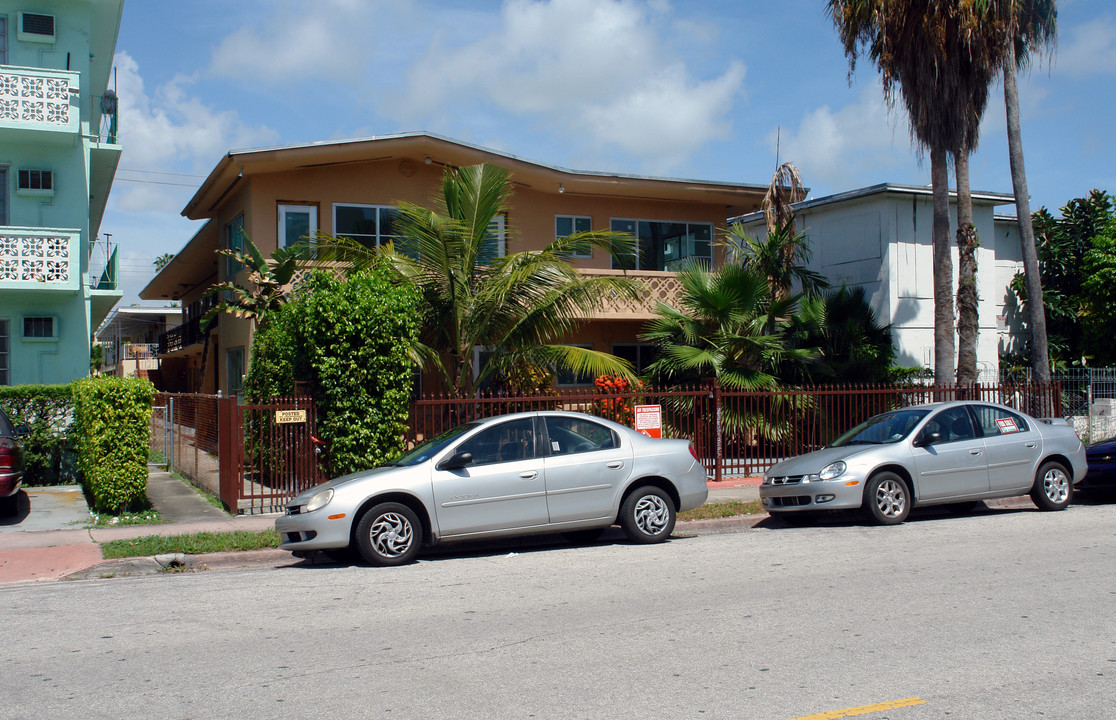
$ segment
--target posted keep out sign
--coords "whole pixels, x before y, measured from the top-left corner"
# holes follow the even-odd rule
[[[638,405],[634,407],[634,428],[640,433],[653,438],[661,438],[662,426],[661,409],[661,405]]]

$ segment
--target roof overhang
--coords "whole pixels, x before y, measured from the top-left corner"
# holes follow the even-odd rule
[[[767,186],[570,170],[529,161],[520,157],[426,133],[405,133],[364,138],[229,151],[218,163],[181,213],[191,219],[211,219],[222,201],[240,181],[253,175],[335,165],[405,159],[444,166],[462,167],[488,162],[510,169],[514,184],[543,192],[646,199],[655,199],[722,204],[727,207],[757,205]]]
[[[205,223],[184,247],[175,256],[139,293],[140,298],[146,300],[178,300],[199,286],[215,283],[218,266],[218,235],[215,223],[211,221]]]

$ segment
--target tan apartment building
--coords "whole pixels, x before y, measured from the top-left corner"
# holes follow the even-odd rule
[[[716,242],[727,219],[758,209],[765,186],[576,171],[546,165],[422,132],[368,138],[232,151],[220,160],[182,212],[185,217],[207,222],[139,295],[146,300],[181,300],[184,322],[160,338],[161,386],[166,390],[237,394],[250,358],[250,324],[224,313],[206,339],[198,324],[215,299],[202,297],[206,289],[238,272],[236,263],[215,253],[218,248],[236,246],[241,229],[266,255],[319,230],[374,245],[390,240],[392,211],[401,200],[428,206],[437,194],[445,168],[490,163],[509,169],[516,190],[496,232],[499,254],[543,248],[554,239],[579,230],[611,230],[630,232],[639,242],[639,267],[626,270],[614,267],[612,257],[600,250],[571,262],[585,274],[627,274],[645,281],[648,290],[642,302],[618,302],[586,320],[579,332],[567,341],[624,356],[640,369],[647,364],[650,350],[637,341],[658,300],[671,301],[678,287],[671,268],[688,257],[706,258],[716,266],[724,257]],[[562,377],[560,385],[584,383],[585,379]]]

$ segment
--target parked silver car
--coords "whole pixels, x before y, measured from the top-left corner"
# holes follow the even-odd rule
[[[673,530],[677,512],[702,505],[707,497],[706,473],[687,440],[653,439],[611,421],[573,412],[532,412],[500,416],[463,424],[404,453],[390,465],[338,478],[302,493],[289,502],[275,526],[281,537],[280,548],[299,554],[317,550],[340,551],[355,549],[369,564],[398,565],[412,561],[424,544],[563,531],[580,540],[595,538],[617,521],[632,542],[648,543],[666,540]]]
[[[1061,510],[1069,504],[1075,485],[1083,479],[1087,470],[1084,447],[1072,428],[1063,419],[1039,420],[1005,406],[981,402],[948,402],[909,407],[878,415],[853,428],[823,449],[781,462],[766,471],[760,491],[761,501],[770,514],[792,520],[805,520],[819,510],[863,508],[869,520],[881,524],[897,524],[906,519],[913,505],[964,503],[968,507],[981,500],[1029,494],[1042,510]]]

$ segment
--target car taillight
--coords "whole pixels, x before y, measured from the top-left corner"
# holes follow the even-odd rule
[[[692,443],[689,443],[688,448],[690,453],[696,461],[700,461],[700,460]]]
[[[16,458],[15,450],[10,440],[4,439],[0,439],[0,471],[10,471],[15,468]]]

